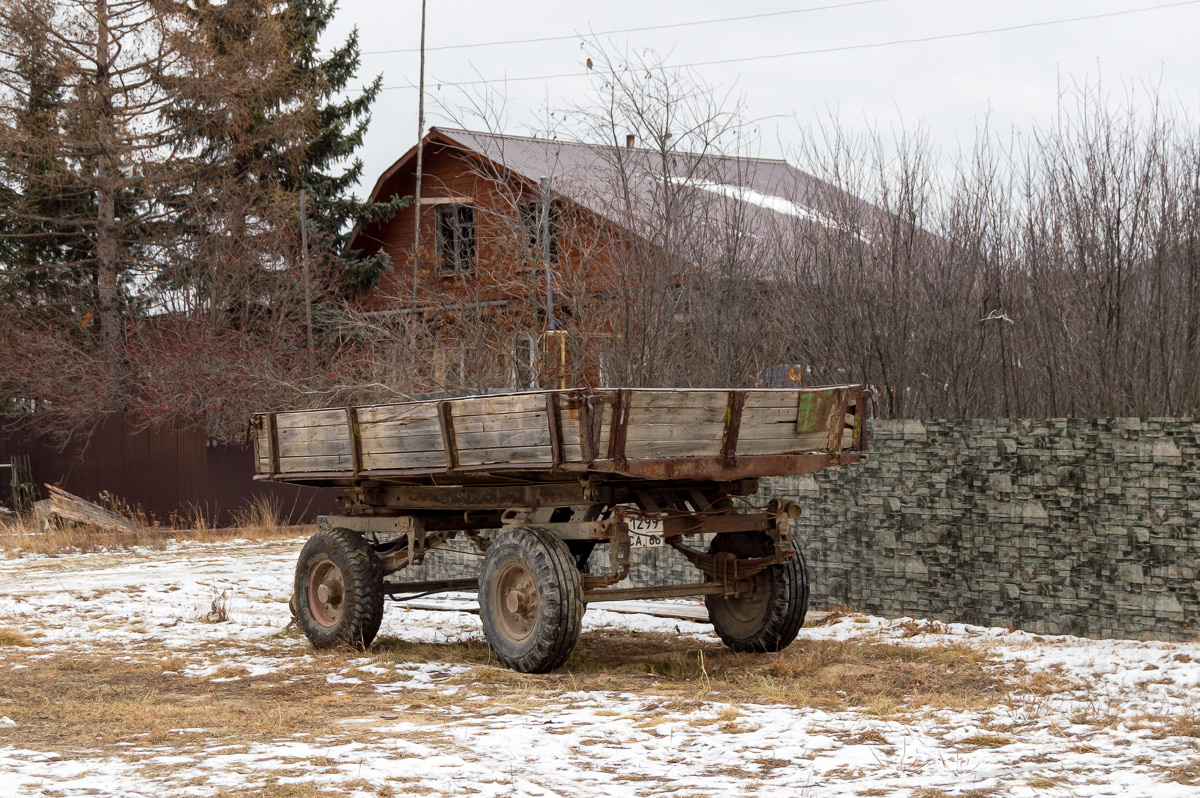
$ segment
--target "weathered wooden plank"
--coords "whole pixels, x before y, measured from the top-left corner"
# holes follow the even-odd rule
[[[726,420],[727,408],[723,407],[696,408],[644,407],[631,409],[630,418],[631,432],[634,427],[640,426],[663,425],[674,426],[696,424],[718,424],[723,426]],[[794,421],[794,408],[789,420]]]
[[[521,412],[501,414],[494,416],[467,416],[463,417],[455,416],[455,426],[456,432],[495,432],[511,430],[548,429],[549,420],[545,412]]]
[[[446,462],[444,454],[439,447],[438,451],[416,452],[389,452],[363,451],[363,471],[369,471],[373,469],[420,469],[436,471],[444,471]]]
[[[437,421],[422,420],[419,424],[414,424],[403,426],[398,426],[394,424],[385,424],[369,426],[360,425],[360,438],[365,441],[370,440],[387,440],[434,435],[440,435],[440,427]]]
[[[827,433],[814,433],[803,436],[795,437],[789,439],[749,440],[744,439],[739,441],[738,455],[757,455],[780,454],[792,452],[802,452],[823,451],[827,441]]]
[[[309,456],[299,457],[281,457],[279,468],[282,473],[290,473],[316,471],[352,471],[352,461],[350,455],[340,455]]]
[[[69,521],[117,530],[123,532],[135,532],[136,526],[132,521],[109,510],[65,491],[57,486],[46,484],[50,497],[47,501],[51,513]]]
[[[631,409],[630,427],[660,424],[672,425],[700,423],[717,423],[724,424],[728,408],[724,406],[703,408],[676,408],[660,407]],[[797,408],[794,404],[784,407],[744,407],[742,415],[742,423],[777,422],[795,424]]]
[[[632,389],[630,393],[632,410],[655,408],[699,409],[714,408],[722,410],[726,407],[728,392],[721,390],[702,390],[680,391],[645,389]]]
[[[485,432],[463,433],[458,429],[456,420],[456,438],[458,447],[461,452],[470,449],[490,449],[510,447],[551,446],[550,430],[546,429],[520,430],[510,430],[495,432]]]
[[[343,412],[343,424],[338,426],[281,427],[278,431],[278,438],[281,445],[286,442],[315,441],[348,440],[349,436]]]
[[[719,456],[721,452],[721,440],[719,436],[715,441],[707,442],[683,441],[657,441],[627,442],[626,451],[626,459],[649,459],[661,457],[688,457]]]
[[[263,417],[260,424],[256,422],[254,438],[254,451],[256,460],[260,460],[265,461],[269,459],[268,454],[268,433],[266,427],[266,421]]]
[[[573,420],[568,419],[564,408],[563,432],[564,462],[571,463],[583,462],[585,460],[580,427],[577,419]]]
[[[746,407],[743,411],[743,425],[758,423],[786,423],[794,426],[798,406],[794,403],[784,407]]]
[[[599,410],[600,418],[599,432],[597,442],[597,456],[603,458],[608,456],[609,446],[612,426],[613,410],[611,403],[605,402]]]
[[[437,411],[436,402],[407,404],[364,407],[359,409],[359,422],[365,426],[369,425],[390,423],[405,424],[425,420],[437,420]]]
[[[381,453],[386,452],[417,452],[434,451],[444,454],[443,439],[439,430],[428,434],[393,436],[381,438],[361,438],[363,452]]]
[[[552,454],[551,447],[547,445],[528,447],[507,447],[488,449],[476,449],[460,451],[459,463],[463,465],[504,464],[535,464],[552,465]]]
[[[460,417],[520,412],[545,411],[544,393],[534,393],[473,397],[450,400],[454,406],[453,410],[456,420]]]
[[[676,442],[689,441],[700,443],[721,442],[724,431],[724,424],[685,425],[637,425],[632,423],[627,434],[627,446],[635,442],[674,441]]]
[[[276,413],[276,420],[277,428],[281,430],[302,427],[330,426],[335,425],[345,427],[345,416],[344,409],[325,410],[292,411]]]
[[[768,390],[751,390],[746,390],[746,409],[789,408],[794,412],[800,400],[801,391],[790,389]]]
[[[352,454],[351,442],[347,439],[341,440],[320,440],[312,441],[308,440],[280,441],[279,446],[279,453],[281,458],[332,455],[348,455]]]
[[[811,436],[813,440],[819,440],[822,435],[828,435],[825,431],[806,432],[803,436],[797,435],[794,424],[774,424],[770,425],[756,425],[743,430],[740,440],[777,440],[794,441],[803,439],[807,440]]]

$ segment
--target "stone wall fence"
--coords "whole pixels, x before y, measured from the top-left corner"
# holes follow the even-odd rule
[[[893,617],[906,615],[1054,633],[1147,639],[1195,639],[1200,630],[1200,421],[1191,419],[1116,419],[872,421],[869,456],[864,462],[804,476],[763,479],[757,500],[788,496],[806,508],[795,529],[807,559],[813,608],[841,607]],[[694,582],[699,574],[672,549],[635,550],[632,584]],[[459,578],[475,574],[480,558],[453,542],[455,550],[434,552],[420,569],[404,572],[405,579]]]

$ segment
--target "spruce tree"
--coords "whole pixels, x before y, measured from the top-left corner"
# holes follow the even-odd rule
[[[337,10],[336,0],[288,0],[288,14],[293,37],[293,55],[303,96],[315,105],[315,132],[307,147],[303,164],[292,178],[293,187],[307,192],[310,255],[341,293],[348,295],[375,287],[390,261],[383,251],[369,258],[347,248],[353,225],[385,221],[407,204],[407,197],[381,203],[360,200],[352,191],[362,176],[363,163],[356,155],[370,121],[370,109],[381,89],[381,75],[355,96],[341,98],[360,68],[360,54],[357,28],[342,45],[322,56],[319,41]]]
[[[84,281],[79,266],[92,257],[88,238],[83,233],[89,219],[95,216],[94,195],[60,165],[60,141],[68,110],[66,99],[68,66],[49,33],[50,8],[45,2],[29,2],[26,24],[2,25],[4,47],[10,58],[3,70],[11,104],[3,109],[6,121],[0,141],[0,299],[14,305],[24,313],[36,313],[46,321],[70,310]]]

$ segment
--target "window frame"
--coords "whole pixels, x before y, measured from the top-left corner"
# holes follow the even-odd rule
[[[439,271],[444,274],[462,274],[474,271],[477,254],[476,239],[475,207],[473,203],[442,203],[435,206],[435,220],[437,249],[440,262]]]
[[[540,215],[541,205],[539,201],[521,203],[517,205],[518,215],[525,246],[530,250],[537,253],[537,262],[542,263],[542,253]],[[559,232],[558,218],[560,214],[560,209],[557,201],[551,201],[548,208],[549,220],[549,247],[550,263],[556,266],[559,262]]]

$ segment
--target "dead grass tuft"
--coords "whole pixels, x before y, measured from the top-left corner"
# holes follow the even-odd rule
[[[1200,785],[1200,762],[1192,762],[1185,764],[1172,767],[1160,768],[1167,780],[1176,783],[1192,786]]]
[[[235,525],[240,529],[244,536],[254,539],[272,539],[288,529],[284,522],[281,501],[276,497],[261,494],[256,496],[244,507],[234,514]]]
[[[958,742],[959,745],[973,749],[988,748],[999,748],[1011,744],[1013,741],[1011,737],[1004,735],[986,732],[980,732],[964,739]]]
[[[1045,775],[1038,775],[1027,780],[1025,785],[1032,789],[1037,790],[1042,790],[1051,789],[1062,785],[1068,782],[1066,778],[1062,776],[1057,777]]]
[[[1196,739],[1200,739],[1200,712],[1193,711],[1188,713],[1179,715],[1145,714],[1132,718],[1122,719],[1133,728],[1151,730],[1151,738],[1156,739],[1163,739],[1171,737],[1184,737]]]
[[[34,645],[32,639],[22,632],[17,630],[5,627],[0,627],[0,647],[28,647]]]

